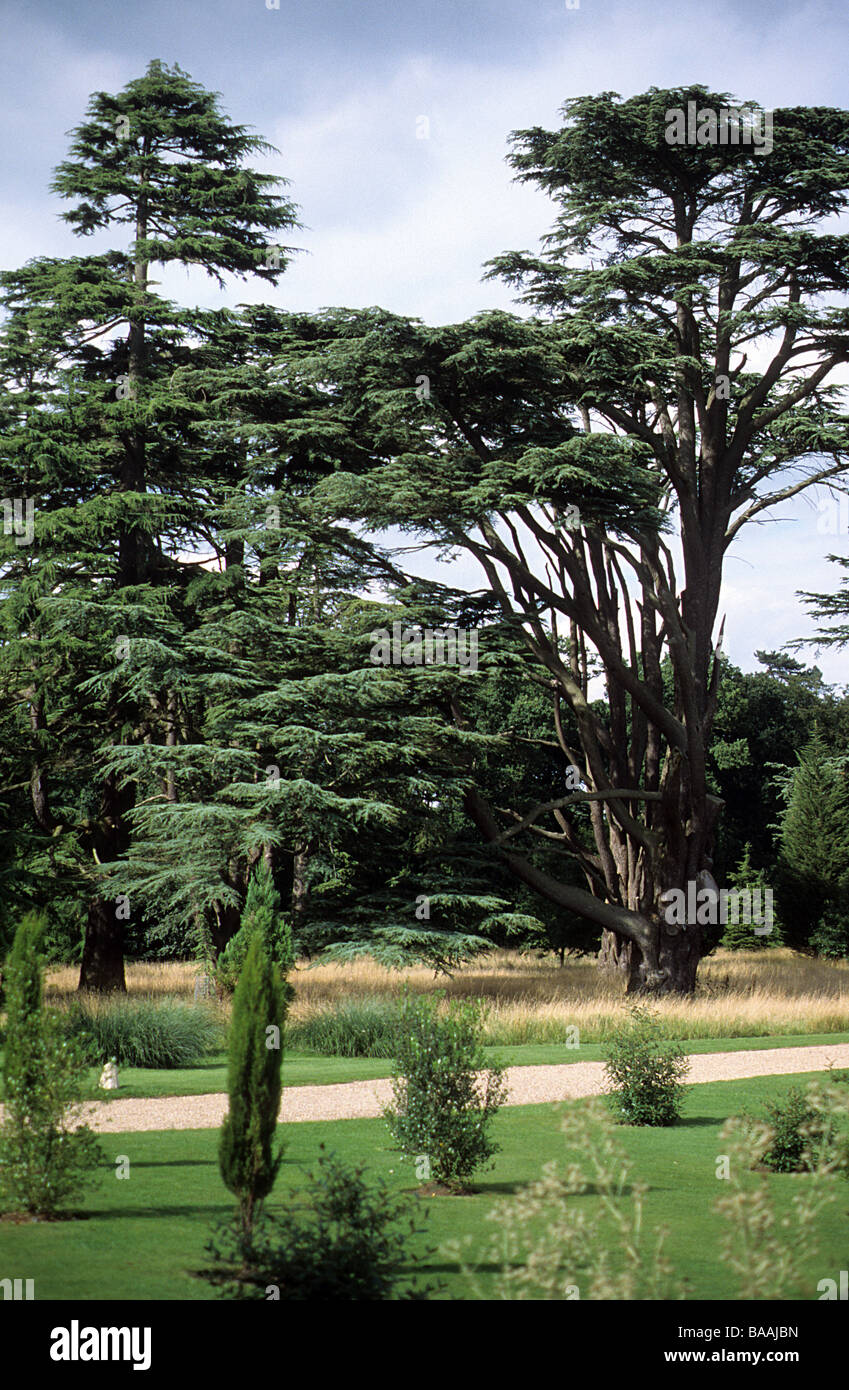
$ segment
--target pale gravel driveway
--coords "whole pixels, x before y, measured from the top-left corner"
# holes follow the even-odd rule
[[[218,1128],[228,1108],[226,1094],[201,1095],[147,1099],[117,1099],[105,1104],[92,1104],[86,1107],[88,1123],[100,1133]],[[819,1046],[693,1055],[686,1081],[694,1083],[826,1070],[828,1066],[849,1067],[849,1043]],[[279,1116],[280,1122],[293,1122],[378,1117],[392,1096],[389,1079],[284,1088]],[[554,1065],[519,1066],[507,1069],[509,1092],[508,1105],[547,1103],[598,1094],[604,1089],[603,1063],[597,1062]]]

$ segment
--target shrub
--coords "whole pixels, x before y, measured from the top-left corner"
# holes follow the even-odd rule
[[[397,1293],[409,1263],[407,1240],[419,1233],[402,1200],[391,1197],[382,1181],[372,1188],[364,1181],[362,1168],[350,1169],[332,1155],[324,1155],[322,1144],[317,1173],[309,1175],[309,1186],[299,1210],[294,1206],[273,1215],[263,1214],[251,1232],[245,1232],[236,1221],[223,1225],[206,1247],[215,1263],[200,1276],[221,1287],[223,1296],[238,1299],[272,1298],[281,1300],[364,1301],[426,1298],[426,1293],[411,1286]]]
[[[718,1140],[728,1160],[728,1180],[722,1183],[723,1191],[714,1208],[724,1218],[720,1257],[738,1279],[738,1299],[765,1301],[812,1297],[809,1272],[820,1256],[815,1218],[838,1197],[834,1177],[839,1164],[824,1149],[812,1163],[804,1180],[795,1188],[787,1211],[779,1215],[773,1206],[767,1174],[755,1171],[772,1136],[769,1128],[743,1117],[731,1117],[723,1127]]]
[[[474,1297],[500,1300],[602,1300],[606,1301],[667,1300],[689,1296],[687,1276],[663,1252],[668,1230],[649,1226],[644,1208],[648,1186],[635,1180],[633,1159],[619,1146],[612,1120],[596,1100],[572,1103],[563,1122],[567,1164],[546,1163],[538,1180],[493,1206],[485,1221],[493,1234],[477,1247],[475,1264],[467,1260],[473,1237],[443,1246],[442,1257],[460,1265]],[[774,1208],[768,1174],[752,1171],[770,1134],[766,1127],[733,1117],[723,1126],[719,1143],[729,1161],[728,1180],[717,1185],[724,1190],[713,1208],[724,1218],[717,1229],[718,1249],[704,1251],[705,1260],[717,1255],[735,1278],[738,1299],[766,1301],[814,1297],[810,1271],[821,1264],[816,1218],[840,1196],[834,1178],[836,1165],[822,1156],[779,1212]],[[480,1273],[494,1273],[494,1289],[481,1287]],[[601,1200],[591,1205],[574,1199],[590,1192]]]
[[[491,1120],[506,1098],[506,1081],[503,1067],[487,1067],[481,1037],[483,1023],[480,1007],[473,1003],[453,1004],[445,1016],[438,1014],[439,997],[429,996],[413,998],[407,993],[401,1002],[396,1040],[396,1067],[392,1077],[394,1104],[383,1111],[391,1130],[403,1153],[428,1156],[433,1181],[456,1191],[464,1190],[471,1175],[499,1150],[490,1137]]]
[[[219,1144],[219,1164],[224,1184],[239,1198],[239,1222],[245,1233],[251,1230],[255,1215],[274,1184],[282,1158],[282,1150],[272,1153],[282,1087],[282,1032],[285,1010],[284,988],[276,967],[267,956],[260,933],[253,933],[234,996],[229,1047],[228,1078],[229,1110],[223,1124]]]
[[[8,1017],[4,1065],[5,1116],[0,1132],[0,1188],[6,1208],[50,1216],[84,1189],[103,1154],[91,1130],[77,1124],[86,1064],[78,1046],[64,1035],[55,1018],[44,1009],[41,946],[45,925],[44,917],[28,913],[19,926],[5,972]]]
[[[826,1156],[836,1138],[834,1120],[818,1086],[814,1084],[805,1093],[798,1087],[791,1088],[783,1099],[766,1107],[771,1140],[762,1155],[762,1164],[776,1172],[808,1172],[817,1162],[821,1154]]]
[[[842,905],[831,904],[826,909],[810,937],[810,945],[818,955],[826,959],[849,959],[849,911]]]
[[[324,1055],[355,1057],[394,1058],[396,1050],[399,1014],[397,1005],[393,1001],[376,996],[360,999],[344,1000],[331,1009],[324,1010],[288,1028],[287,1037],[290,1046]]]
[[[169,1069],[190,1066],[223,1047],[224,1029],[218,1010],[208,1005],[188,1003],[178,998],[138,999],[110,996],[104,998],[83,996],[73,1001],[65,1016],[64,1026],[68,1036],[79,1040],[89,1064],[98,1065],[113,1057],[120,1065],[160,1069]]]
[[[675,1123],[679,1117],[685,1090],[680,1081],[690,1064],[677,1042],[665,1038],[660,1023],[647,1009],[633,1006],[629,1021],[615,1032],[606,1045],[605,1072],[614,1089],[609,1094],[609,1102],[614,1112],[625,1123],[636,1125],[666,1126]]]

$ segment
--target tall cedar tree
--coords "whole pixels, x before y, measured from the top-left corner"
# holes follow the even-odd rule
[[[11,495],[36,502],[35,544],[4,541],[3,681],[16,704],[17,768],[30,788],[32,817],[47,854],[61,857],[61,867],[87,883],[87,922],[80,989],[124,989],[123,922],[99,879],[99,866],[124,855],[131,839],[129,815],[140,794],[137,784],[100,761],[110,749],[191,736],[194,712],[183,697],[194,652],[182,643],[192,618],[186,592],[206,553],[215,554],[215,513],[234,474],[190,389],[192,375],[205,368],[218,317],[181,311],[154,292],[156,266],[198,266],[215,279],[255,274],[273,283],[287,264],[288,247],[273,247],[281,233],[296,225],[292,204],[272,191],[282,181],[246,167],[245,160],[272,148],[221,114],[217,100],[179,69],[154,62],[119,94],[95,93],[52,187],[75,206],[63,216],[78,235],[127,230],[120,248],[84,258],[40,259],[1,277],[7,316],[2,345],[5,479]],[[168,776],[152,793],[175,800],[179,790]],[[238,548],[224,555],[224,563],[238,563]]]
[[[223,1124],[219,1144],[219,1165],[224,1183],[239,1199],[239,1217],[242,1229],[249,1233],[265,1197],[270,1193],[282,1161],[282,1149],[272,1152],[282,1089],[283,1028],[285,1016],[285,995],[279,973],[266,952],[260,934],[254,933],[251,940],[235,992],[231,1020],[228,1065],[229,1110]]]
[[[141,768],[150,786],[171,771],[182,791],[179,800],[147,798],[133,811],[134,839],[123,862],[112,867],[112,888],[145,902],[169,940],[178,940],[181,924],[201,909],[211,921],[212,947],[230,957],[244,948],[226,927],[245,902],[241,876],[259,862],[267,864],[284,899],[296,949],[309,954],[328,949],[339,959],[370,952],[392,966],[418,957],[443,970],[520,925],[510,900],[493,886],[493,867],[468,843],[457,849],[467,748],[483,753],[497,741],[491,735],[457,731],[449,719],[451,696],[477,677],[448,667],[386,668],[370,660],[376,627],[438,624],[446,611],[430,597],[383,605],[357,597],[364,557],[345,557],[343,536],[332,544],[309,536],[309,522],[292,515],[293,499],[276,498],[281,533],[291,532],[291,553],[275,565],[262,561],[268,533],[244,529],[244,565],[237,606],[220,597],[207,603],[191,644],[203,653],[195,703],[205,705],[204,739],[115,749],[110,761],[122,777]]]
[[[511,161],[519,176],[550,193],[559,214],[541,255],[513,251],[492,262],[489,272],[515,285],[542,316],[528,320],[487,312],[461,325],[436,328],[376,310],[327,312],[323,347],[305,341],[301,363],[335,391],[340,424],[373,459],[368,475],[338,474],[321,488],[330,514],[364,518],[373,529],[396,526],[479,560],[489,592],[521,629],[540,674],[549,681],[554,733],[565,764],[579,768],[586,788],[525,810],[492,806],[471,772],[466,811],[520,882],[603,929],[602,963],[623,973],[629,989],[690,993],[708,942],[698,924],[666,925],[659,899],[710,869],[721,803],[708,787],[707,753],[719,687],[719,602],[724,556],[745,525],[804,488],[845,474],[848,434],[836,377],[849,356],[849,236],[817,228],[849,203],[849,113],[822,107],[774,110],[772,149],[742,143],[670,144],[666,137],[670,109],[739,107],[728,95],[694,86],[649,92],[623,101],[613,92],[568,101],[562,130],[515,133]],[[523,849],[542,835],[579,860],[586,887],[539,867]],[[596,668],[603,675],[608,711],[592,708],[590,682]],[[575,807],[589,807],[594,844],[579,842]],[[563,726],[564,707],[573,712],[579,737],[570,743]],[[680,532],[680,573],[668,540],[674,524]],[[756,370],[755,348],[767,353],[764,370]]]

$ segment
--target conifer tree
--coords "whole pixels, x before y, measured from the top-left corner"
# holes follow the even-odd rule
[[[80,988],[123,989],[123,922],[102,882],[99,866],[120,859],[130,845],[132,806],[149,795],[178,796],[173,776],[154,789],[101,762],[116,748],[196,737],[193,712],[184,699],[193,652],[182,643],[192,621],[189,590],[234,471],[191,389],[192,375],[208,365],[220,316],[180,310],[156,293],[156,267],[197,266],[215,279],[255,274],[273,284],[287,264],[289,248],[270,244],[296,224],[293,206],[273,190],[281,182],[245,163],[272,148],[221,113],[217,99],[178,68],[152,61],[146,73],[117,94],[95,93],[52,189],[74,205],[63,215],[76,234],[115,233],[115,249],[86,257],[40,258],[0,277],[7,316],[0,352],[3,373],[4,477],[11,496],[35,501],[34,544],[4,540],[4,592],[9,596],[2,651],[5,681],[15,694],[34,823],[45,845],[69,840],[64,863],[88,914]]]
[[[285,1009],[283,986],[278,973],[263,945],[261,934],[257,931],[251,933],[248,949],[234,994],[230,1032],[228,1068],[229,1111],[223,1123],[219,1145],[219,1166],[225,1184],[239,1199],[239,1221],[244,1232],[249,1233],[263,1202],[273,1187],[282,1159],[282,1149],[272,1152],[282,1089],[283,1028]]]
[[[773,906],[772,929],[769,933],[757,934],[754,923],[743,921],[743,912],[737,912],[738,921],[728,920],[719,944],[731,950],[755,950],[782,945],[784,933]],[[770,883],[764,870],[754,868],[751,861],[752,844],[746,843],[740,864],[728,875],[729,886],[745,893],[754,891],[763,894],[766,890],[775,891],[774,884]],[[762,904],[765,899],[761,897]]]
[[[818,730],[798,756],[798,764],[785,784],[786,805],[781,828],[781,864],[779,901],[790,945],[817,950],[819,937],[829,954],[845,954],[849,946],[849,781],[845,758],[831,755]]]
[[[692,104],[716,112],[740,105],[726,94],[695,84],[627,97],[609,92],[567,100],[561,129],[515,131],[510,159],[518,177],[551,195],[555,218],[538,254],[509,251],[490,263],[489,273],[517,287],[535,318],[483,312],[464,323],[437,327],[373,309],[328,311],[300,359],[337,396],[339,427],[371,458],[371,469],[341,470],[320,487],[329,515],[360,519],[372,530],[393,528],[479,563],[486,593],[523,635],[536,678],[552,693],[552,741],[586,779],[585,790],[540,803],[526,814],[490,802],[469,767],[468,816],[519,882],[600,928],[605,961],[623,971],[630,991],[693,992],[700,958],[713,946],[697,924],[671,931],[660,907],[666,890],[682,890],[712,863],[721,803],[709,787],[707,757],[720,680],[721,594],[725,554],[746,525],[806,487],[845,477],[849,443],[841,369],[849,358],[846,234],[833,229],[833,215],[849,206],[849,112],[792,106],[772,112],[770,149],[732,142],[689,144],[670,139],[669,115]],[[541,868],[525,851],[539,831],[577,860],[585,882],[580,888]],[[574,819],[589,807],[593,844],[582,843]],[[605,679],[606,709],[592,708],[594,673]],[[562,726],[567,708],[577,722],[578,742],[569,743]]]

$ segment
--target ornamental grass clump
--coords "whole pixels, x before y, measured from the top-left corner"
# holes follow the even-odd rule
[[[400,1150],[426,1162],[425,1168],[436,1185],[454,1192],[468,1191],[469,1178],[500,1150],[491,1137],[492,1120],[508,1095],[504,1068],[487,1064],[482,1038],[484,1019],[477,1003],[453,1004],[441,1014],[439,996],[412,997],[407,993],[400,1003],[396,1046],[396,1066],[392,1078],[394,1103],[383,1112]]]

